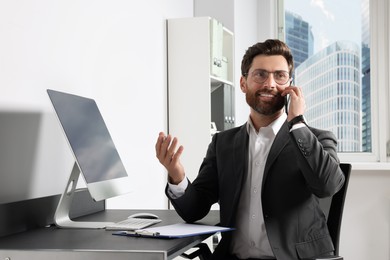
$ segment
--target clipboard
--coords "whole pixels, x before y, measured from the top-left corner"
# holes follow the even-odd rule
[[[113,233],[113,235],[128,236],[134,237],[157,238],[173,239],[174,238],[182,238],[200,235],[208,234],[212,234],[220,232],[225,232],[234,230],[234,228],[215,226],[199,224],[177,223],[177,224],[155,227],[144,229],[132,231],[118,231]]]

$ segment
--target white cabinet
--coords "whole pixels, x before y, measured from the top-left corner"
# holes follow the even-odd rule
[[[214,19],[207,17],[171,19],[167,20],[168,55],[168,132],[179,139],[179,143],[185,146],[181,161],[191,182],[196,176],[211,139],[211,121],[223,122],[225,118],[224,111],[229,111],[226,120],[231,120],[217,130],[222,130],[234,126],[234,97],[233,74],[233,48],[234,40],[231,32]],[[212,102],[219,102],[219,104],[212,104]],[[218,88],[224,88],[223,92]]]

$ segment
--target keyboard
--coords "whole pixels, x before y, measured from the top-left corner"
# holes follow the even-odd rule
[[[158,223],[162,221],[161,219],[156,219],[136,218],[128,218],[126,219],[109,225],[104,228],[107,230],[125,231],[128,230],[136,230],[145,228]]]

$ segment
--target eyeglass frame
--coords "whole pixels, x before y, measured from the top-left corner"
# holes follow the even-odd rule
[[[264,82],[268,80],[270,74],[273,74],[274,81],[278,84],[281,85],[285,85],[290,81],[288,80],[292,80],[292,78],[289,72],[284,70],[276,70],[272,72],[262,69],[255,69],[250,73],[248,72],[243,74],[244,77],[248,77],[248,75],[251,75],[251,76],[255,82],[259,84],[263,84]],[[288,75],[288,79],[284,83],[276,82],[278,81],[275,77],[275,73],[281,73],[281,72],[285,73]],[[265,72],[268,74],[266,78],[262,81],[258,81],[253,75],[256,72]]]

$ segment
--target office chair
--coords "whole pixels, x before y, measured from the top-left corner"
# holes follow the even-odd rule
[[[345,163],[340,163],[340,167],[345,177],[345,181],[343,187],[332,197],[320,199],[320,206],[326,215],[327,219],[327,224],[330,235],[335,248],[334,252],[335,256],[330,256],[327,258],[319,258],[309,259],[312,260],[333,259],[338,260],[343,260],[343,257],[339,256],[339,251],[340,233],[345,200],[348,186],[352,167],[351,164]]]
[[[351,172],[352,167],[351,164],[345,163],[340,163],[340,167],[345,177],[345,181],[343,186],[333,197],[319,199],[320,201],[320,206],[326,215],[328,228],[331,238],[335,248],[334,256],[321,257],[304,259],[305,260],[343,260],[343,257],[339,256],[339,246],[341,225],[346,195]],[[190,254],[186,254],[184,252],[181,256],[187,259],[193,259],[197,257],[201,260],[206,260],[210,258],[211,252],[207,244],[201,243],[195,246],[199,249]]]

